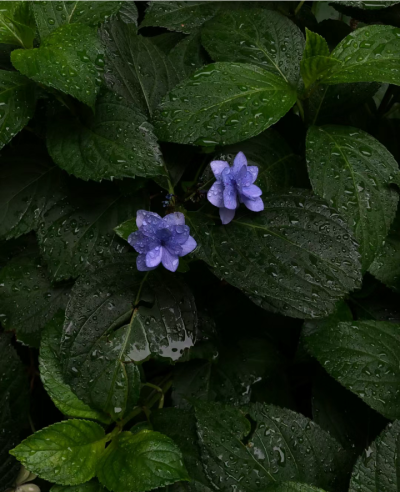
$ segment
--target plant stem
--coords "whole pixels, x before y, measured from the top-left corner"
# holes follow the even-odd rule
[[[295,16],[296,16],[302,7],[305,2],[305,0],[301,1],[300,1],[295,10],[295,14],[294,12]]]
[[[300,115],[304,123],[305,118],[303,106],[300,100],[301,99],[297,99],[297,103],[296,103],[299,110]]]

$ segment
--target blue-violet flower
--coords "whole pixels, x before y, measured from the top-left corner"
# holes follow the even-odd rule
[[[256,212],[262,211],[264,207],[263,201],[260,197],[262,193],[259,187],[253,184],[257,178],[258,174],[258,166],[247,166],[247,160],[243,152],[239,152],[235,157],[232,168],[227,162],[219,160],[212,161],[210,165],[216,178],[216,182],[212,186],[208,192],[207,197],[212,204],[219,208],[220,217],[223,224],[228,224],[234,217],[236,208],[242,203],[250,210]]]
[[[128,243],[140,254],[137,258],[137,267],[139,271],[149,271],[155,269],[161,262],[166,269],[175,272],[179,265],[179,258],[191,252],[196,248],[197,244],[191,235],[189,226],[185,225],[185,218],[183,214],[179,212],[171,213],[162,218],[158,214],[140,209],[137,213],[136,222],[138,230],[130,234],[128,238]]]

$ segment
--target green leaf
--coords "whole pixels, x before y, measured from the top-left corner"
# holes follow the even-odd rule
[[[299,28],[288,18],[276,12],[262,9],[240,10],[230,10],[226,9],[207,23],[202,30],[202,39],[204,46],[214,61],[223,62],[229,62],[250,63],[258,66],[282,78],[290,85],[297,87],[300,79],[300,62],[304,47],[304,38]]]
[[[304,332],[306,345],[309,351],[323,366],[327,372],[344,386],[360,397],[370,406],[389,419],[394,419],[400,417],[400,371],[399,367],[400,339],[400,325],[381,321],[354,321],[352,322],[326,323],[317,330]]]
[[[247,411],[254,424],[253,431],[249,420],[241,410],[220,404],[196,402],[195,407],[199,440],[203,465],[207,477],[212,485],[223,491],[230,490],[234,484],[238,492],[263,490],[276,481],[284,481],[295,480],[331,490],[340,490],[340,473],[343,473],[343,451],[337,443],[313,422],[302,415],[289,410],[270,405],[252,404]]]
[[[136,218],[131,218],[115,227],[114,230],[118,236],[127,241],[130,234],[138,229],[136,222]]]
[[[316,56],[320,56],[329,57],[330,55],[330,51],[328,45],[326,41],[322,36],[318,34],[313,32],[306,28],[306,42],[303,54],[303,60]]]
[[[144,430],[134,435],[129,432],[123,432],[109,445],[98,464],[97,475],[101,483],[112,492],[125,492],[129,490],[133,492],[143,492],[184,480],[190,480],[183,464],[182,455],[175,443],[166,436],[154,431]]]
[[[364,451],[363,455],[359,457],[354,467],[349,488],[349,492],[360,492],[364,491],[375,492],[387,491],[394,492],[399,489],[400,483],[398,473],[398,453],[400,430],[400,422],[396,420],[393,424],[389,424],[385,431]]]
[[[197,256],[212,266],[215,274],[243,291],[257,304],[267,309],[279,312],[291,317],[310,318],[325,316],[334,310],[336,301],[340,299],[349,291],[360,285],[360,267],[357,246],[351,235],[347,226],[335,210],[331,209],[322,200],[300,191],[283,195],[271,195],[264,198],[265,211],[256,214],[249,212],[240,213],[228,226],[221,226],[219,217],[210,217],[198,212],[185,214],[198,243]]]
[[[134,1],[123,1],[122,4],[121,8],[119,10],[119,17],[124,23],[129,24],[133,24],[138,27],[138,11],[136,5]]]
[[[83,420],[76,420],[72,419],[51,425],[31,435],[14,449],[10,453],[14,456],[30,471],[44,479],[62,485],[78,485],[91,479],[95,474],[95,468],[105,448],[105,432],[99,424]]]
[[[175,46],[181,41],[188,37],[183,34],[176,32],[166,32],[149,38],[152,43],[156,45],[158,49],[162,51],[164,54],[168,55]]]
[[[169,53],[169,58],[178,76],[179,80],[182,80],[190,76],[195,70],[208,63],[201,44],[201,38],[199,30],[196,32],[186,37],[174,46]]]
[[[296,93],[284,79],[253,65],[229,63],[222,62],[209,65],[198,70],[164,98],[154,118],[154,122],[160,139],[178,143],[191,143],[204,146],[225,145],[247,139],[258,134],[275,123],[286,114],[296,101]]]
[[[324,56],[312,56],[314,57],[307,58],[301,62],[301,73],[306,89],[324,75],[324,73],[334,67],[341,62],[333,58]]]
[[[36,1],[32,2],[32,8],[41,39],[44,39],[61,26],[68,24],[76,23],[94,26],[103,21],[108,17],[118,11],[124,2],[118,1],[60,1]]]
[[[91,187],[85,186],[83,196],[80,188],[70,192],[67,196],[53,205],[43,217],[38,233],[40,250],[48,266],[51,278],[58,281],[77,276],[87,269],[94,269],[113,260],[117,256],[131,248],[120,241],[113,229],[122,221],[136,215],[136,211],[145,207],[145,202],[140,195],[133,197],[124,195],[114,189],[100,185],[95,185]]]
[[[25,1],[0,1],[0,43],[20,46],[26,49],[32,48],[35,35],[35,22],[30,9],[30,3]]]
[[[19,441],[18,435],[19,431],[19,422],[12,418],[12,413],[10,409],[10,398],[9,393],[0,398],[0,484],[1,490],[6,490],[7,487],[13,484],[20,468],[20,464],[16,461],[14,457],[9,454],[9,451],[17,445]]]
[[[380,1],[374,0],[333,0],[334,3],[338,3],[343,4],[347,6],[356,7],[362,9],[370,10],[383,9],[400,3],[399,0],[378,0]]]
[[[300,483],[290,482],[286,482],[284,483],[276,483],[268,487],[268,492],[325,492],[321,489],[310,485]]]
[[[153,176],[165,173],[160,150],[152,126],[138,110],[135,105],[126,101],[120,96],[110,93],[106,93],[98,98],[95,107],[95,115],[88,108],[78,117],[66,112],[62,115],[56,115],[50,123],[47,135],[47,141],[48,151],[56,163],[63,169],[81,179],[99,181],[106,179],[141,176]]]
[[[399,182],[398,164],[386,148],[371,136],[356,128],[331,125],[322,127],[311,127],[307,135],[307,159],[310,178],[314,191],[340,212],[346,220],[360,246],[363,270],[367,270],[384,241],[388,233],[396,212],[398,200],[398,193],[388,185]]]
[[[0,167],[0,237],[5,239],[16,238],[37,228],[42,220],[43,213],[57,200],[63,196],[64,188],[63,184],[64,178],[63,174],[58,167],[53,165],[47,155],[43,153],[41,148],[26,145],[22,150],[10,149],[2,154],[2,163]]]
[[[150,39],[137,34],[135,26],[131,24],[126,24],[121,21],[113,21],[103,25],[101,31],[101,38],[105,47],[106,57],[106,64],[104,76],[105,82],[108,88],[122,96],[128,101],[137,106],[143,114],[151,115],[165,94],[177,84],[178,80],[176,73],[169,59]]]
[[[331,57],[343,62],[334,66],[323,78],[321,82],[325,84],[351,83],[354,82],[378,82],[389,83],[400,85],[400,72],[398,72],[398,67],[400,60],[400,29],[391,26],[379,25],[374,25],[361,28],[354,31],[345,38],[332,52]]]
[[[185,349],[193,345],[197,324],[197,314],[193,296],[187,287],[176,276],[153,271],[147,276],[137,271],[135,255],[128,255],[120,261],[80,278],[74,286],[66,314],[67,320],[64,326],[64,334],[61,348],[64,376],[78,397],[94,408],[102,410],[116,418],[122,418],[126,408],[131,408],[137,403],[140,387],[139,372],[136,364],[156,355],[168,360],[177,360]],[[141,300],[146,302],[135,308]]]
[[[17,133],[21,131],[33,116],[36,104],[36,90],[34,84],[27,78],[15,72],[0,70],[0,149],[4,147]]]
[[[50,490],[50,492],[104,492],[104,487],[95,479],[91,480],[82,484],[71,486],[53,485]]]
[[[62,374],[60,355],[60,345],[63,325],[65,320],[65,314],[60,310],[47,325],[42,334],[42,338],[40,346],[39,367],[41,380],[45,389],[58,409],[66,416],[73,417],[97,420],[104,423],[110,423],[110,419],[105,414],[93,410],[76,396],[72,391],[69,385],[64,382]]]
[[[69,285],[53,286],[48,277],[46,270],[34,254],[13,258],[0,272],[0,319],[5,329],[15,331],[18,339],[24,343],[34,347],[39,347],[41,331],[58,310],[65,308],[70,289]]]
[[[61,91],[74,97],[93,108],[99,88],[99,80],[97,74],[98,69],[104,65],[104,61],[100,43],[95,29],[81,24],[67,24],[59,28],[48,36],[43,42],[39,48],[28,50],[14,50],[11,55],[11,60],[15,68],[36,82]]]

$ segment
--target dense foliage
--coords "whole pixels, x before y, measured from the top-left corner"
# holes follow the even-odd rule
[[[179,492],[392,492],[399,491],[400,401],[400,217],[397,213],[400,181],[400,1],[325,2],[73,1],[0,2],[0,491],[11,487],[26,492],[143,492],[162,487]]]

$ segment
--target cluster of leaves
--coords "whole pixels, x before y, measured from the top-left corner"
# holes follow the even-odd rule
[[[316,492],[380,492],[399,489],[397,456],[400,443],[400,316],[398,308],[400,284],[399,194],[400,2],[264,2],[168,1],[144,2],[0,1],[0,490],[21,484],[18,475],[51,492],[142,492],[162,487],[189,492],[229,491]],[[198,246],[173,275],[161,269],[145,273],[136,270],[136,254],[125,240],[136,229],[135,214],[140,210],[183,212]],[[232,223],[222,227],[216,210],[204,197],[214,180],[209,164],[214,158],[230,161],[239,150],[259,169],[258,181],[265,207],[259,214],[239,209]]]

